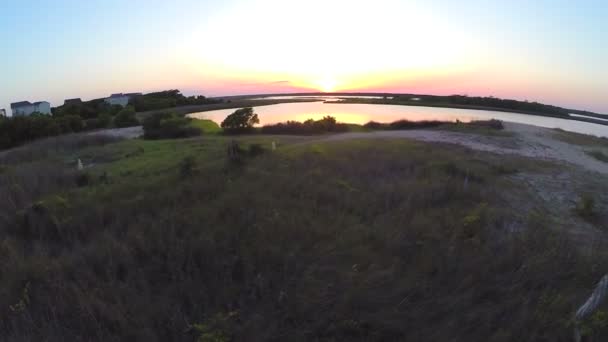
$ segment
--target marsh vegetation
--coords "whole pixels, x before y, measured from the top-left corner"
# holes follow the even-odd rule
[[[551,217],[541,201],[530,205],[530,190],[518,186],[518,174],[550,174],[555,166],[523,158],[474,153],[462,147],[394,140],[321,143],[303,137],[235,136],[210,135],[191,139],[114,141],[95,137],[59,140],[54,144],[34,144],[1,156],[0,272],[4,286],[0,294],[0,334],[10,340],[218,340],[308,340],[331,341],[407,340],[570,341],[572,312],[608,268],[603,244],[581,249],[573,243],[565,228],[582,220],[575,211],[564,213],[574,221]],[[587,336],[606,337],[606,325],[594,318],[588,322]],[[602,218],[607,208],[597,201],[592,210]],[[76,170],[76,159],[83,161],[84,170]],[[277,152],[270,149],[273,141],[279,144]]]

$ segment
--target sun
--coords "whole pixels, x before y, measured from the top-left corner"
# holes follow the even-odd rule
[[[334,78],[330,77],[326,77],[317,82],[319,90],[323,92],[334,92],[336,88],[337,84],[336,80]]]

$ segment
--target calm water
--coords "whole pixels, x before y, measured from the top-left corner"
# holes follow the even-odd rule
[[[383,99],[383,96],[364,96],[344,95],[340,96],[334,95],[307,96],[297,95],[293,96],[287,95],[282,95],[278,96],[267,96],[255,98],[252,98],[252,100],[268,100],[277,99],[281,100],[292,99],[315,99],[321,101],[334,101],[342,99],[348,99],[352,98],[361,99]],[[387,99],[391,99],[394,97],[387,97]]]
[[[423,107],[395,105],[355,104],[339,103],[305,102],[303,103],[288,103],[256,107],[255,111],[259,116],[261,125],[293,120],[302,121],[309,119],[319,119],[327,115],[335,116],[339,122],[363,124],[370,121],[387,122],[403,119],[414,121],[424,120],[461,121],[497,119],[509,122],[521,123],[549,128],[558,128],[569,131],[608,137],[608,126],[570,120],[514,113],[463,109]],[[192,118],[211,119],[219,124],[236,109],[228,109],[189,114]]]
[[[577,114],[568,114],[572,117],[577,117],[591,119],[602,121],[608,122],[608,119],[601,118],[588,116]]]

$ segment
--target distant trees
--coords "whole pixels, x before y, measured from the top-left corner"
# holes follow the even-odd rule
[[[167,90],[165,91],[155,92],[132,97],[129,103],[136,112],[173,108],[178,106],[191,105],[199,105],[221,103],[223,100],[215,99],[210,99],[200,95],[187,97],[182,94],[179,90]],[[104,98],[100,98],[84,102],[80,101],[70,101],[61,106],[53,108],[53,116],[77,115],[85,120],[90,119],[96,119],[103,115],[116,116],[123,108],[119,105],[111,105],[105,102]]]
[[[248,133],[253,131],[254,125],[259,123],[259,117],[250,106],[246,108],[242,108],[237,110],[231,114],[221,123],[221,127],[223,128],[225,133],[234,134]]]
[[[213,104],[222,102],[222,100],[210,99],[203,96],[193,96],[187,97],[181,94],[179,90],[167,90],[133,97],[129,106],[125,108],[119,105],[111,105],[105,102],[104,98],[87,101],[73,100],[66,101],[64,105],[52,108],[52,116],[47,115],[33,114],[27,117],[0,117],[0,150],[16,146],[40,138],[86,130],[100,129],[112,126],[119,127],[127,127],[140,125],[135,112],[156,109],[162,109],[185,105]],[[196,133],[194,129],[184,129],[184,119],[176,117],[163,123],[164,134],[183,136]]]
[[[30,141],[41,138],[82,131],[85,127],[83,120],[78,116],[72,115],[57,117],[35,113],[29,116],[22,116],[3,118],[0,119],[0,149],[11,148]]]
[[[85,102],[72,102],[53,108],[53,115],[56,116],[77,115],[84,119],[93,119],[105,114],[106,115],[114,116],[123,108],[118,105],[111,105],[105,102],[104,99],[96,99]]]
[[[180,90],[165,90],[167,91],[156,92],[133,97],[130,101],[130,105],[134,107],[137,112],[165,109],[181,106],[190,105],[199,105],[219,103],[222,102],[221,100],[209,99],[204,96],[193,96],[187,97],[181,94]]]
[[[342,123],[338,123],[334,117],[330,116],[326,116],[320,120],[316,120],[309,119],[304,122],[292,121],[262,126],[261,133],[266,134],[283,134],[306,135],[329,133],[345,132],[349,131],[348,125]]]
[[[435,105],[447,104],[467,106],[473,106],[504,109],[543,114],[547,114],[553,116],[568,116],[569,111],[563,108],[555,106],[542,104],[537,102],[520,101],[509,99],[502,99],[494,97],[472,97],[460,95],[444,96],[421,95],[414,96],[419,99],[417,103]],[[404,95],[400,96],[396,96],[393,100],[397,102],[410,102],[414,95]]]
[[[55,121],[60,128],[61,132],[79,132],[85,129],[85,125],[83,119],[77,115],[66,115],[68,116],[59,117],[55,118]]]

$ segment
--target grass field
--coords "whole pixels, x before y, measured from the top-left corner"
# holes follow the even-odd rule
[[[571,132],[564,131],[560,129],[555,129],[554,137],[559,140],[563,141],[567,143],[582,146],[604,147],[608,147],[608,138],[599,137],[588,135]]]
[[[475,134],[487,136],[498,137],[513,137],[515,133],[496,129],[485,127],[466,124],[461,123],[459,124],[446,124],[435,128],[439,130],[444,130],[456,132],[460,133]]]
[[[590,151],[587,151],[586,153],[596,159],[603,162],[608,163],[608,154],[598,150],[594,150]]]
[[[218,124],[211,120],[203,119],[197,119],[191,118],[191,125],[200,129],[203,133],[204,134],[218,134],[222,132],[221,128]]]
[[[556,224],[540,204],[527,206],[532,210],[518,210],[518,201],[530,201],[530,195],[511,177],[520,173],[543,174],[553,166],[527,159],[477,153],[455,146],[392,140],[315,143],[304,137],[228,137],[214,135],[182,140],[89,141],[49,150],[42,144],[31,151],[0,158],[0,224],[0,273],[3,285],[0,294],[0,334],[9,340],[282,341],[408,341],[570,341],[572,312],[608,268],[602,247],[590,257],[572,246],[566,236],[551,228]],[[605,337],[607,325],[602,312],[585,325],[587,336]],[[75,171],[75,158],[83,160],[85,171]],[[240,144],[235,153],[226,154],[232,140]],[[271,141],[279,142],[277,151],[270,151]]]

